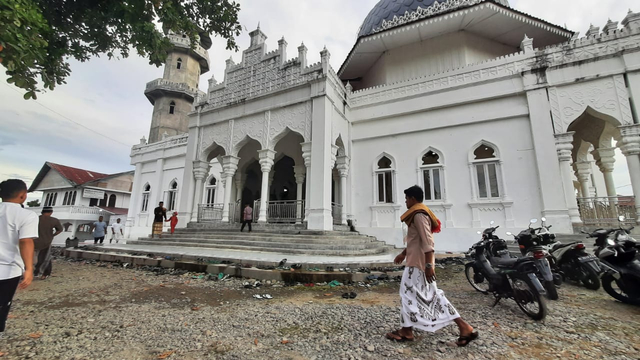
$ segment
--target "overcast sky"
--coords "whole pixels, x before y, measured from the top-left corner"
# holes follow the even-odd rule
[[[72,73],[65,85],[59,86],[52,92],[40,94],[37,101],[22,99],[22,91],[6,83],[5,69],[0,66],[0,179],[21,178],[30,183],[45,161],[106,173],[114,173],[133,169],[129,162],[130,148],[143,136],[148,136],[152,107],[143,94],[146,83],[162,76],[162,69],[149,65],[148,61],[133,54],[130,58],[121,60],[94,58],[84,63],[72,62]],[[259,21],[262,30],[268,36],[267,47],[272,50],[277,48],[277,40],[283,36],[287,39],[290,57],[297,56],[297,48],[303,40],[308,49],[308,63],[320,61],[319,53],[325,45],[331,53],[331,65],[337,70],[355,42],[358,28],[377,0],[241,0],[240,22],[247,30],[237,40],[241,50],[248,46],[249,40],[247,32],[255,29]],[[618,22],[625,17],[629,8],[640,12],[640,5],[637,0],[510,0],[511,7],[584,34],[591,23],[603,27],[609,17]],[[241,54],[227,51],[223,40],[214,37],[213,47],[209,50],[212,70],[201,77],[200,88],[206,91],[207,81],[213,74],[219,82],[223,79],[225,61],[231,54],[236,62],[241,59]],[[630,194],[631,190],[624,157],[619,154],[615,174],[619,194]]]

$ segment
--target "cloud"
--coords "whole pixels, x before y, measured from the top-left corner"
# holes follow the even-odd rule
[[[163,68],[149,65],[148,61],[132,52],[130,58],[121,60],[108,60],[105,56],[85,62],[71,61],[72,73],[65,84],[57,87],[55,91],[40,94],[37,102],[22,100],[21,91],[6,83],[6,76],[0,71],[0,165],[0,177],[18,174],[33,178],[45,160],[102,172],[118,172],[132,169],[129,163],[130,147],[104,138],[99,133],[125,144],[138,144],[140,137],[148,135],[153,107],[144,96],[145,83],[163,76]],[[241,5],[240,22],[247,29],[237,40],[241,50],[249,46],[248,32],[254,30],[259,22],[263,32],[268,36],[267,45],[269,49],[276,49],[278,40],[284,36],[288,43],[288,58],[297,57],[297,48],[303,41],[308,48],[308,63],[321,61],[319,53],[325,45],[332,55],[330,61],[333,69],[338,69],[355,43],[357,30],[368,13],[379,0],[339,0],[305,1],[279,0],[262,1],[238,0]],[[585,33],[590,23],[603,27],[608,18],[620,21],[638,0],[510,0],[512,7],[559,25],[566,24],[569,29]],[[200,78],[200,88],[205,90],[213,74],[219,82],[223,80],[225,61],[231,55],[237,63],[242,53],[225,50],[226,42],[215,36],[210,51],[211,71]],[[615,176],[617,184],[625,185],[628,178],[625,158],[617,158]],[[95,130],[89,131],[67,119]],[[629,187],[618,190],[630,192]]]

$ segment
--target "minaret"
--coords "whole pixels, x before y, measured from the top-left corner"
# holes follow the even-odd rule
[[[165,64],[163,77],[150,82],[146,86],[145,95],[154,107],[148,142],[153,143],[162,140],[164,134],[171,136],[188,132],[188,119],[187,115],[191,110],[192,104],[198,93],[202,93],[198,89],[200,75],[209,71],[209,59],[207,50],[211,47],[212,42],[208,34],[202,32],[197,38],[199,43],[191,50],[189,37],[164,30],[166,35],[173,45],[173,49],[169,53]]]

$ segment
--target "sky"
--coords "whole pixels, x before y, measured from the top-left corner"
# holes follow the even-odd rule
[[[129,160],[130,146],[139,143],[141,137],[147,137],[153,108],[143,94],[146,83],[162,76],[162,67],[158,68],[133,53],[128,59],[108,60],[105,56],[84,62],[70,61],[72,72],[66,83],[38,96],[38,101],[22,100],[23,91],[7,83],[4,68],[0,67],[0,179],[20,178],[30,183],[46,161],[104,173],[114,173],[133,169]],[[260,23],[261,30],[268,36],[267,45],[268,50],[276,49],[278,40],[284,36],[288,43],[289,58],[297,56],[297,46],[304,42],[308,49],[308,64],[320,61],[319,53],[325,45],[330,52],[332,67],[337,70],[354,44],[359,26],[378,0],[240,0],[241,9],[239,19],[245,30],[236,40],[241,51],[249,46],[249,33]],[[621,21],[630,9],[640,12],[640,4],[635,0],[511,0],[509,4],[516,9],[584,34],[592,23],[602,28],[608,20]],[[225,60],[232,56],[237,63],[241,58],[241,54],[226,50],[224,39],[214,38],[209,54],[212,70],[201,77],[200,88],[206,90],[208,79],[213,75],[219,82],[223,79]],[[624,156],[618,153],[614,176],[619,194],[632,194]]]

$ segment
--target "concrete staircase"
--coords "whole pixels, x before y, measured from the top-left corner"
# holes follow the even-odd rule
[[[254,224],[253,230],[250,234],[245,227],[245,232],[239,232],[239,226],[231,224],[214,224],[190,223],[186,228],[176,229],[175,234],[163,233],[162,238],[152,238],[146,237],[128,241],[128,244],[174,246],[180,247],[203,248],[257,252],[272,252],[284,254],[320,255],[339,256],[360,256],[384,254],[388,253],[395,248],[372,237],[353,232],[336,230],[332,231],[320,231],[306,230],[303,225]]]

